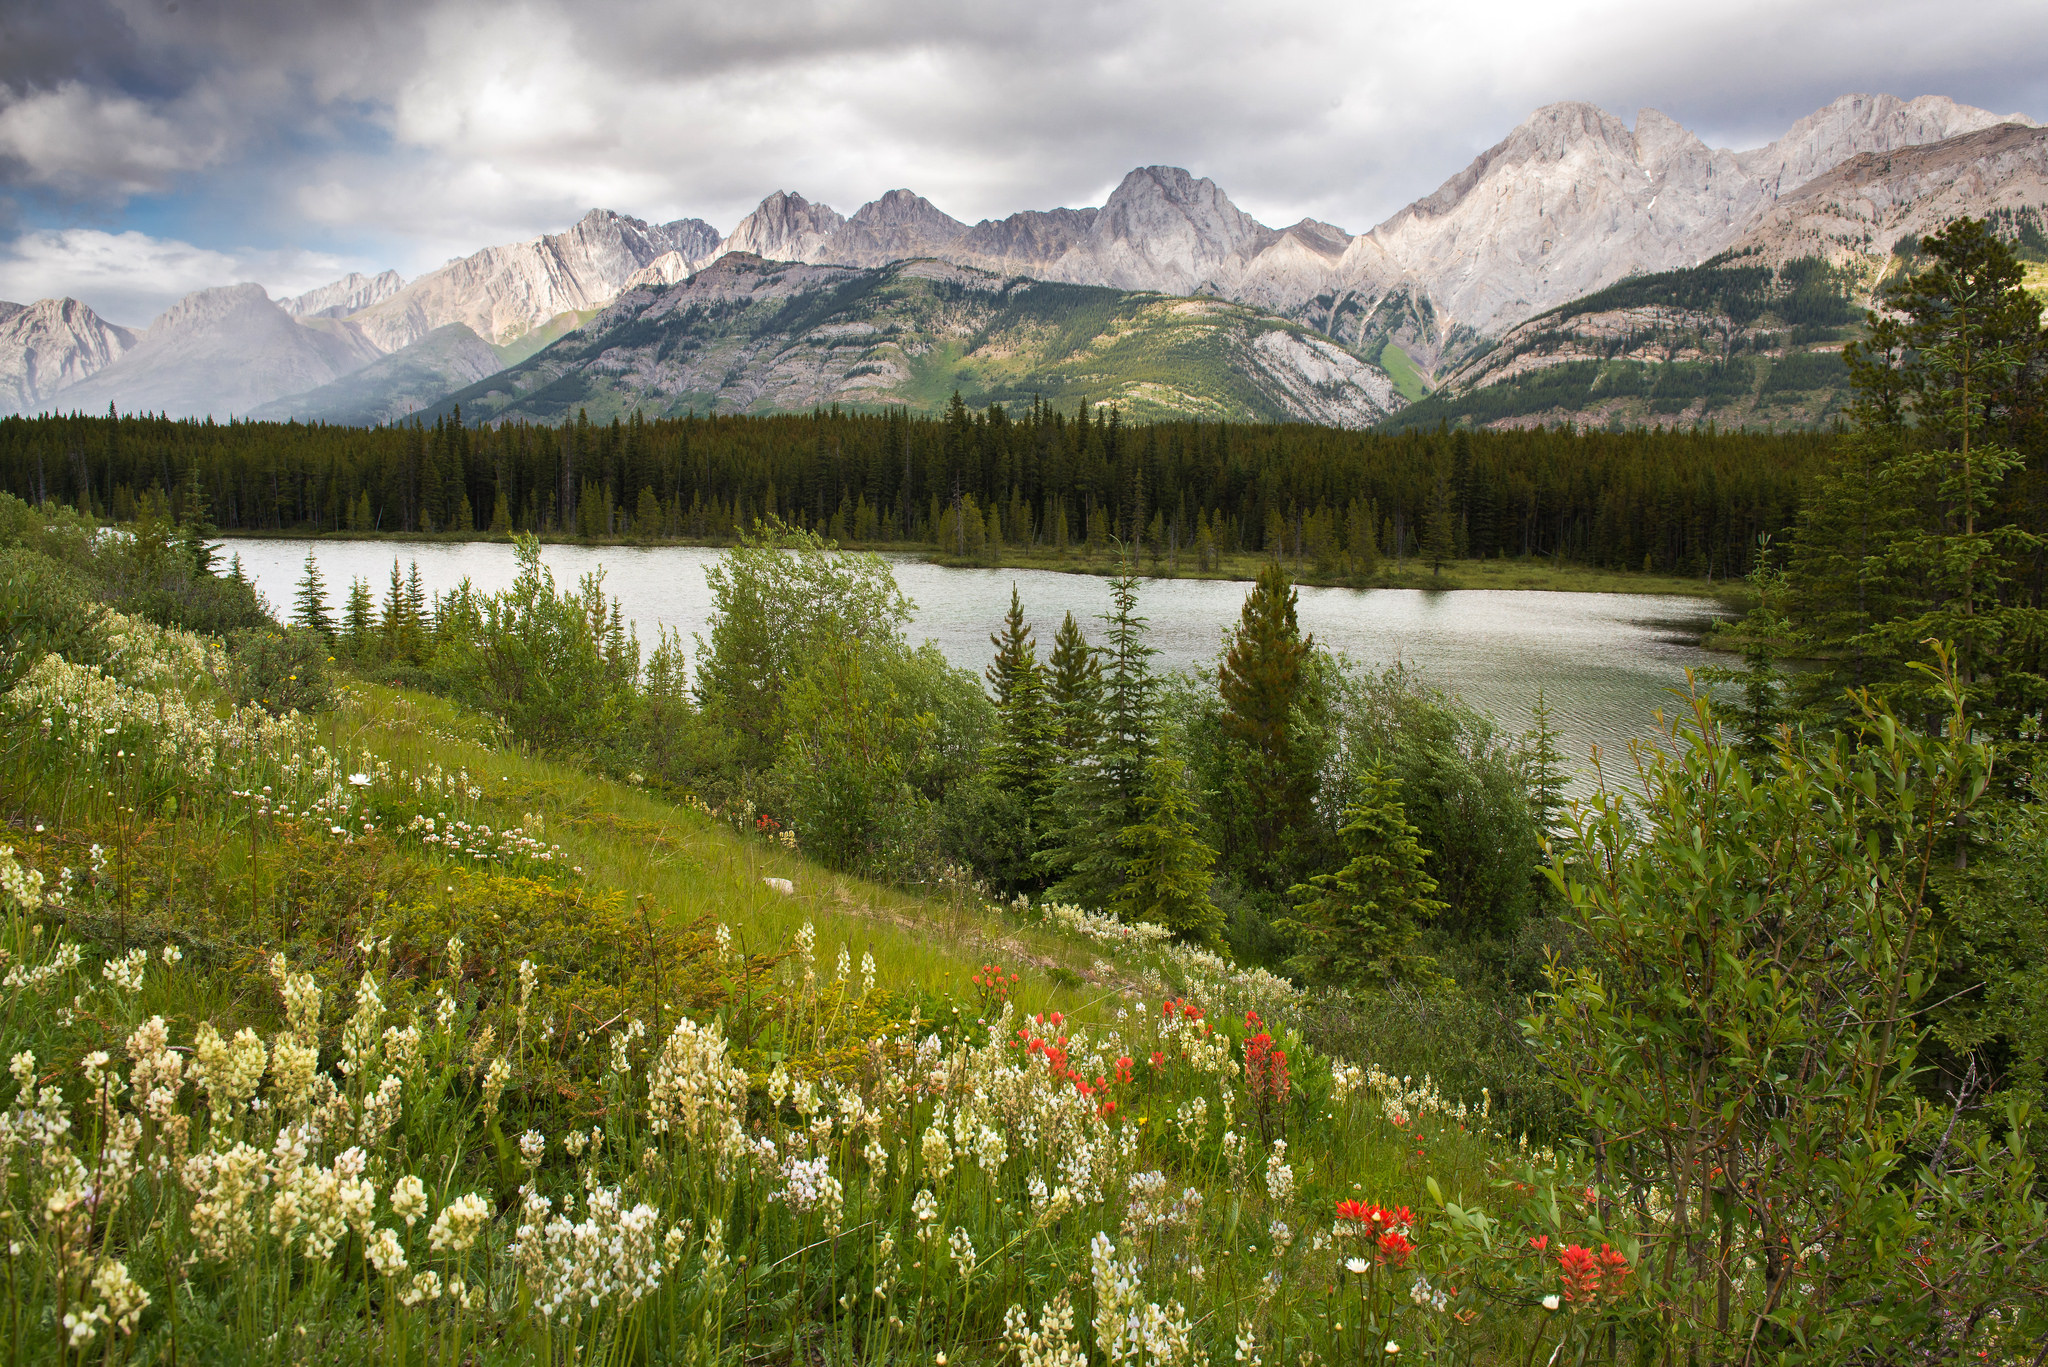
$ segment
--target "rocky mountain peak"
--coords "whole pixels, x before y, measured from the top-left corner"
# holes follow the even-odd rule
[[[132,330],[105,322],[85,303],[68,298],[40,300],[28,306],[0,301],[0,413],[40,411],[49,405],[59,392],[111,365],[136,344],[138,337]]]
[[[403,279],[396,271],[388,269],[372,277],[354,271],[338,280],[280,302],[286,313],[295,318],[324,317],[342,317],[368,307],[394,295],[403,287]]]
[[[720,244],[719,255],[745,251],[769,260],[812,262],[820,259],[832,235],[847,221],[828,205],[810,203],[800,194],[778,190],[764,199]]]
[[[262,285],[250,281],[236,284],[202,289],[188,294],[169,307],[150,324],[146,336],[157,338],[213,327],[236,315],[262,317],[271,313],[283,313],[282,307],[272,302]]]

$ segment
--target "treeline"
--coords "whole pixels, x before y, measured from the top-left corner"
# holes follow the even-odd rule
[[[849,544],[927,542],[969,553],[982,546],[1101,546],[1113,538],[1160,553],[1289,552],[1299,559],[1360,561],[1416,555],[1432,518],[1450,529],[1452,556],[1546,556],[1601,566],[1720,576],[1747,571],[1758,534],[1786,528],[1829,440],[1822,434],[1527,431],[1362,433],[1308,426],[1184,422],[1130,425],[1109,407],[970,411],[957,399],[943,417],[827,411],[784,417],[713,417],[469,428],[458,419],[378,429],[85,415],[0,420],[0,489],[124,521],[154,489],[181,521],[196,517],[233,530],[491,533],[726,540],[758,520],[778,519]]]

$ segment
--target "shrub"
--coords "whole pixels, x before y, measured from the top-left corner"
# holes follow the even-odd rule
[[[231,638],[229,682],[238,701],[257,703],[276,716],[292,711],[309,713],[330,709],[335,701],[327,641],[302,627],[273,628],[238,632]]]

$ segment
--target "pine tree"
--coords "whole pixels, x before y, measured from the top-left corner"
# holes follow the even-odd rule
[[[334,636],[334,623],[327,606],[324,582],[313,553],[309,551],[305,559],[303,573],[295,594],[292,622],[317,633],[330,642]]]
[[[651,486],[643,486],[638,495],[633,530],[636,537],[642,539],[653,539],[660,535],[663,521],[660,502]]]
[[[1099,732],[1102,685],[1100,662],[1069,610],[1055,636],[1050,665],[1050,694],[1056,740],[1068,766],[1092,756]]]
[[[1183,763],[1163,754],[1150,760],[1147,785],[1137,802],[1136,821],[1118,833],[1118,845],[1123,855],[1122,884],[1109,908],[1128,922],[1144,921],[1165,927],[1184,940],[1211,945],[1220,939],[1223,918],[1209,895],[1210,871],[1217,855],[1200,838],[1193,818],[1196,808]]]
[[[2026,463],[2019,447],[2042,408],[2048,348],[2041,329],[2042,304],[2022,287],[2020,264],[1983,222],[1964,218],[1919,243],[1928,265],[1887,290],[1883,309],[1871,312],[1867,338],[1844,349],[1856,396],[1840,474],[1823,485],[1801,525],[1784,602],[1792,622],[1829,660],[1800,691],[1835,712],[1842,690],[1860,683],[1931,720],[1939,707],[1934,682],[1913,666],[1931,663],[1929,641],[1947,642],[1975,724],[1988,735],[2011,742],[2030,735],[2048,704],[2048,681],[2038,653],[2048,625],[2038,598],[2039,560],[2048,543],[2036,528],[2038,493],[2008,494],[2007,480]]]
[[[1433,897],[1438,885],[1422,868],[1429,852],[1420,846],[1417,830],[1407,820],[1397,784],[1377,761],[1362,776],[1361,792],[1346,812],[1340,836],[1350,861],[1337,872],[1317,875],[1290,890],[1297,912],[1281,926],[1296,935],[1301,949],[1291,965],[1313,982],[1359,988],[1391,980],[1432,980],[1435,976],[1433,963],[1414,949],[1419,926],[1448,909]]]
[[[359,577],[351,581],[341,626],[342,645],[351,659],[361,661],[368,657],[374,644],[376,631],[374,599],[368,582]]]
[[[501,485],[496,494],[489,531],[494,535],[507,535],[512,530],[510,509],[507,494]]]
[[[995,694],[997,724],[988,764],[1000,787],[1017,794],[1036,825],[1057,775],[1058,739],[1045,669],[1037,662],[1032,631],[1025,622],[1018,593],[1013,583],[1012,600],[1002,629],[990,638],[997,651],[985,674]]]
[[[180,487],[177,512],[179,528],[178,544],[183,549],[196,577],[203,577],[213,573],[217,562],[217,554],[210,542],[216,530],[211,517],[210,503],[195,464],[188,467],[186,477]]]
[[[1154,746],[1152,729],[1155,686],[1148,661],[1156,652],[1145,640],[1148,623],[1136,610],[1139,582],[1127,561],[1122,572],[1110,581],[1112,606],[1103,617],[1106,645],[1098,650],[1105,667],[1102,671],[1101,728],[1090,759],[1070,763],[1055,802],[1057,813],[1043,861],[1059,877],[1051,895],[1095,909],[1109,905],[1123,884],[1126,859],[1120,845],[1121,831],[1139,821],[1139,801],[1148,787],[1148,769]]]
[[[1306,697],[1313,640],[1299,632],[1296,592],[1278,561],[1266,561],[1244,602],[1240,619],[1218,671],[1217,686],[1223,709],[1220,720],[1227,777],[1217,798],[1225,866],[1249,887],[1271,887],[1278,875],[1276,857],[1289,834],[1308,824],[1316,781],[1312,753],[1297,734]]]
[[[1449,478],[1440,468],[1434,477],[1419,556],[1430,564],[1433,577],[1439,575],[1443,564],[1456,556],[1456,531],[1454,523]]]
[[[1532,710],[1533,727],[1526,735],[1523,750],[1527,780],[1526,786],[1530,813],[1544,839],[1554,841],[1561,829],[1559,817],[1565,806],[1566,779],[1562,754],[1558,746],[1558,733],[1551,723],[1553,711],[1548,704],[1544,689],[1540,685]]]

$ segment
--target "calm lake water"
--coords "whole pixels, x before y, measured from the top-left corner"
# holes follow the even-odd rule
[[[1655,736],[1654,713],[1672,708],[1686,668],[1716,662],[1693,643],[1716,614],[1709,601],[1671,596],[1500,591],[1358,590],[1306,587],[1299,590],[1301,625],[1323,645],[1374,667],[1403,662],[1518,732],[1530,724],[1530,703],[1543,688],[1568,757],[1582,770],[1592,744],[1600,745],[1618,761],[1628,738]],[[1105,579],[1046,571],[949,569],[901,558],[895,565],[898,582],[917,606],[911,637],[934,641],[953,664],[980,671],[992,653],[988,635],[998,627],[1015,582],[1044,651],[1067,610],[1095,640],[1108,597]],[[466,578],[481,591],[508,586],[515,571],[512,549],[503,543],[238,541],[224,543],[272,604],[288,612],[308,549],[313,550],[337,613],[352,579],[367,579],[381,602],[394,558],[417,565],[429,592],[446,591]],[[644,644],[664,625],[689,636],[704,630],[711,605],[703,570],[720,552],[706,548],[554,547],[545,547],[544,560],[565,587],[600,567]],[[1139,597],[1162,668],[1181,668],[1213,660],[1240,607],[1248,585],[1228,581],[1153,580]]]

